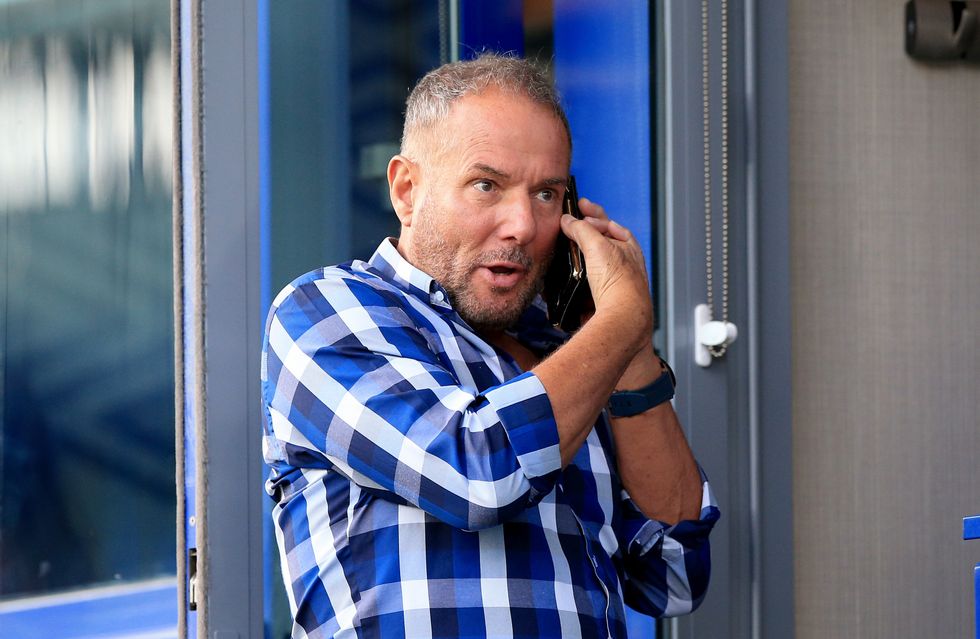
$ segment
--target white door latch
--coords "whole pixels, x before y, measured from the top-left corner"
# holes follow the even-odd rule
[[[702,367],[709,367],[713,358],[710,348],[726,347],[735,341],[738,333],[737,328],[732,322],[724,322],[716,320],[711,320],[711,310],[707,304],[698,304],[695,309],[695,362]]]

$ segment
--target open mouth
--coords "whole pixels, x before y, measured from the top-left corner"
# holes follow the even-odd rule
[[[506,266],[490,266],[489,269],[492,273],[497,274],[501,274],[505,275],[513,273],[518,269]]]
[[[491,285],[496,288],[509,288],[514,286],[521,281],[526,272],[522,266],[512,263],[498,263],[484,264],[481,269]]]

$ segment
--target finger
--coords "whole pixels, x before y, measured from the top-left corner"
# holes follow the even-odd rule
[[[632,240],[633,236],[629,229],[625,227],[613,220],[609,220],[606,232],[605,233],[609,236],[619,240],[628,242]]]
[[[628,242],[632,238],[632,234],[627,228],[612,220],[608,219],[584,218],[584,220],[605,236],[622,241]]]
[[[577,219],[567,214],[563,214],[560,220],[561,229],[564,234],[585,250],[586,245],[602,238],[602,232],[592,225],[596,222],[592,219]]]
[[[608,216],[602,206],[583,197],[579,199],[579,208],[585,218],[604,219],[608,219]]]

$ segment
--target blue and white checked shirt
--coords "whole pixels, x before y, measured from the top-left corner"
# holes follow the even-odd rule
[[[624,603],[656,617],[691,612],[706,592],[710,565],[708,535],[719,514],[706,481],[700,519],[670,526],[644,517],[625,493],[616,475],[610,426],[604,413],[571,464],[561,471],[556,423],[547,394],[537,377],[475,334],[453,310],[443,287],[401,257],[391,240],[385,240],[370,260],[316,270],[294,281],[276,297],[268,320],[262,365],[265,425],[264,454],[272,469],[266,489],[276,502],[273,512],[296,637],[626,637]],[[540,300],[522,317],[516,336],[541,354],[555,348],[566,336],[549,328]]]

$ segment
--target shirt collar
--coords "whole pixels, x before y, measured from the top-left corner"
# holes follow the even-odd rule
[[[447,309],[451,308],[448,295],[444,288],[429,275],[413,265],[404,258],[397,249],[397,238],[388,237],[383,240],[368,262],[374,268],[379,272],[384,279],[394,284],[399,288],[434,306]]]
[[[435,307],[452,310],[447,291],[432,277],[406,260],[397,249],[397,239],[389,237],[383,240],[368,262],[385,279],[406,292]],[[568,334],[552,326],[547,317],[547,306],[539,294],[524,313],[510,332],[520,341],[541,353],[550,352],[569,339]]]

